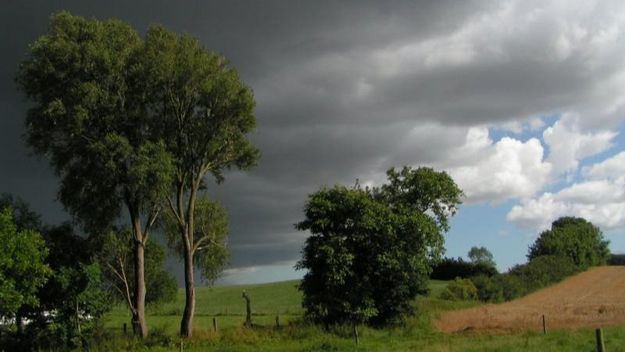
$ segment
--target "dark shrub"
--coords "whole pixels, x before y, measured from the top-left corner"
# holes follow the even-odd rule
[[[516,276],[508,274],[504,274],[493,277],[493,283],[501,293],[501,297],[506,301],[514,299],[523,296],[528,292],[525,289],[524,285],[520,278]]]
[[[483,263],[474,263],[465,261],[461,258],[444,258],[439,264],[434,267],[430,278],[438,280],[452,280],[457,277],[464,278],[469,278],[480,275],[492,276],[498,273],[496,267]]]
[[[478,297],[476,288],[472,281],[468,279],[457,278],[450,282],[447,286],[443,292],[441,293],[440,298],[450,300],[476,300]]]
[[[512,268],[508,274],[518,277],[524,285],[524,289],[528,293],[547,286],[560,281],[565,278],[577,272],[577,267],[569,258],[557,256],[549,255],[535,258],[528,263],[523,265],[518,265]]]
[[[509,300],[517,298],[542,288],[558,282],[578,271],[577,266],[568,258],[550,255],[537,257],[525,264],[517,265],[510,269],[507,273],[490,277],[483,275],[473,277],[472,281],[477,289],[477,295],[479,299],[483,301],[496,302],[503,300]]]
[[[489,276],[483,275],[479,275],[471,278],[471,279],[477,290],[477,296],[480,301],[491,302],[498,302],[503,300],[502,288],[495,283],[494,278]]]
[[[612,265],[614,266],[621,265],[625,265],[625,254],[611,254],[608,260],[608,265]]]

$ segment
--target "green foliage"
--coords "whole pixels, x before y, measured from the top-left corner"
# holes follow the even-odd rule
[[[509,274],[518,277],[524,284],[526,293],[532,292],[538,289],[560,281],[565,278],[577,272],[578,268],[569,258],[551,255],[536,257],[526,264],[522,265],[517,265],[510,269]]]
[[[488,266],[495,267],[496,265],[494,258],[491,252],[485,247],[479,247],[473,246],[468,253],[468,256],[471,262],[475,264],[482,264]]]
[[[507,273],[491,277],[482,275],[471,278],[477,289],[479,299],[483,301],[497,302],[503,300],[509,300],[521,297],[542,288],[558,282],[578,271],[577,267],[570,259],[557,256],[541,256],[536,258],[525,264],[517,265],[510,269]]]
[[[472,277],[471,280],[474,285],[477,291],[477,299],[484,302],[498,302],[503,300],[503,293],[500,285],[497,285],[496,279],[490,276],[484,275],[480,275]]]
[[[568,258],[577,266],[581,269],[585,269],[591,266],[602,265],[606,263],[610,255],[608,246],[609,241],[605,240],[600,229],[584,219],[571,217],[562,217],[553,222],[551,229],[541,233],[539,237],[529,249],[528,258],[531,260],[539,256],[552,255],[560,256]]]
[[[118,300],[127,301],[134,290],[135,283],[133,265],[133,237],[129,229],[111,231],[105,235],[92,238],[98,261],[103,269],[103,274],[108,291]],[[164,266],[166,254],[162,247],[153,241],[146,243],[145,258],[146,304],[159,304],[173,301],[177,292],[177,284],[175,278],[167,272]]]
[[[194,211],[195,214],[193,243],[191,247],[194,259],[194,265],[202,274],[203,279],[212,284],[219,277],[223,269],[227,265],[229,258],[229,251],[227,246],[228,226],[228,217],[225,209],[217,201],[212,201],[206,196],[202,195],[197,199]],[[179,223],[172,213],[169,212],[163,215],[163,226],[168,239],[170,248],[173,248],[180,258],[184,258],[184,252],[185,250],[179,230]]]
[[[178,180],[186,183],[184,192],[208,172],[212,173],[219,181],[223,180],[223,169],[233,167],[245,169],[254,165],[259,156],[259,152],[247,138],[247,134],[254,130],[256,123],[254,112],[255,103],[251,89],[242,82],[238,74],[223,57],[208,50],[195,38],[188,35],[179,35],[161,26],[153,26],[147,31],[144,48],[137,57],[138,69],[135,73],[140,79],[141,91],[145,92],[146,103],[161,123],[160,136],[166,144],[166,148],[173,157],[177,171]]]
[[[456,278],[446,286],[445,290],[440,294],[440,298],[448,300],[453,300],[457,301],[460,300],[465,301],[470,300],[474,300],[478,298],[478,291],[476,287],[473,282],[469,279]]]
[[[45,259],[48,253],[42,236],[32,229],[18,230],[15,222],[12,208],[8,207],[0,210],[0,318],[13,318],[20,308],[26,305],[35,306],[39,304],[37,293],[39,288],[44,285],[51,273],[50,269],[45,263]]]
[[[145,254],[146,284],[146,303],[149,305],[157,305],[168,302],[174,301],[178,290],[178,285],[176,280],[173,275],[168,272],[165,267],[166,253],[163,247],[154,242],[149,242],[146,248]],[[132,277],[132,271],[130,276]]]
[[[133,61],[141,47],[141,38],[128,24],[115,20],[101,21],[74,16],[61,11],[51,17],[48,33],[42,36],[31,46],[30,57],[21,64],[17,80],[21,88],[36,103],[29,111],[26,122],[28,143],[38,154],[47,156],[61,179],[59,198],[69,211],[89,229],[100,229],[107,226],[120,215],[121,205],[125,203],[135,211],[148,210],[155,204],[160,203],[163,192],[167,192],[171,179],[171,162],[163,144],[153,138],[150,129],[151,123],[140,98],[146,93],[135,89],[140,78],[132,75],[138,64]]]
[[[388,171],[390,183],[379,189],[348,188],[339,186],[324,188],[310,195],[305,207],[305,219],[295,226],[300,230],[309,230],[312,234],[306,241],[301,262],[297,263],[297,268],[307,270],[300,287],[304,295],[303,304],[307,316],[314,321],[329,324],[355,322],[364,322],[374,324],[386,324],[399,321],[403,315],[412,313],[411,300],[427,290],[427,280],[431,270],[431,263],[438,260],[443,250],[442,230],[447,228],[447,216],[454,213],[461,192],[446,174],[433,172],[430,168],[413,170],[406,167],[399,173],[392,169]],[[438,188],[435,179],[440,178]]]
[[[7,193],[0,194],[0,210],[10,207],[12,209],[14,221],[18,231],[27,230],[34,230],[39,231],[42,227],[42,223],[40,217],[40,215],[30,209],[29,205],[22,199]]]
[[[470,278],[474,276],[481,275],[493,276],[498,274],[497,270],[493,265],[482,263],[468,262],[459,257],[460,258],[444,258],[434,266],[431,275],[430,273],[430,278],[438,280],[452,280],[457,277],[464,278]]]
[[[399,172],[393,168],[387,171],[388,184],[383,185],[379,190],[374,190],[376,197],[382,199],[393,208],[404,207],[412,211],[420,213],[430,212],[442,232],[449,231],[448,218],[456,213],[458,205],[461,204],[462,192],[457,186],[452,178],[444,172],[439,172],[427,167],[421,167],[414,169],[405,165]]]

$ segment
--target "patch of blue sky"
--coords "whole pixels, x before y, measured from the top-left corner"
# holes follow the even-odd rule
[[[494,143],[505,137],[513,138],[524,142],[532,138],[538,138],[545,149],[545,156],[547,155],[548,147],[546,146],[542,137],[543,131],[554,124],[561,116],[561,114],[550,114],[537,117],[543,121],[543,126],[535,129],[529,128],[529,122],[526,122],[519,133],[503,127],[493,127],[489,129],[489,136]]]
[[[618,127],[617,134],[613,140],[612,146],[606,150],[600,153],[590,157],[584,159],[580,161],[580,171],[583,167],[587,167],[592,165],[603,161],[610,158],[615,155],[625,150],[625,123],[621,123]]]
[[[521,229],[506,221],[506,216],[512,206],[516,204],[515,200],[497,204],[482,203],[478,204],[462,204],[456,216],[450,221],[451,229],[445,236],[446,257],[462,257],[466,259],[467,254],[472,246],[483,246],[493,253],[499,270],[504,271],[514,265],[526,262],[527,247],[534,241],[538,234],[534,231]]]

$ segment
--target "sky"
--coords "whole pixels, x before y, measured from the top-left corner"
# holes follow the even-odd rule
[[[487,246],[502,271],[526,260],[527,247],[559,216],[582,216],[600,227],[610,242],[612,252],[625,253],[625,1],[529,1],[525,0],[469,1],[112,1],[30,1],[2,0],[0,17],[0,190],[22,197],[51,224],[70,219],[56,198],[58,180],[44,159],[34,158],[22,140],[24,119],[29,103],[13,82],[19,62],[27,57],[29,44],[45,32],[50,14],[60,10],[98,19],[120,18],[143,34],[150,24],[162,24],[175,31],[196,36],[207,48],[224,55],[255,93],[258,128],[250,137],[263,154],[257,167],[247,172],[228,171],[224,184],[209,183],[208,193],[229,211],[231,262],[219,283],[265,282],[297,278],[304,274],[293,269],[308,234],[295,230],[293,224],[301,220],[307,195],[323,186],[360,184],[381,185],[388,167],[429,166],[449,173],[466,195],[446,237],[446,256],[465,256],[472,246]],[[179,274],[181,264],[170,258],[168,268]]]

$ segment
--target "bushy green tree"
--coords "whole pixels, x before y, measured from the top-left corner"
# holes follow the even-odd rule
[[[481,264],[493,267],[497,266],[496,265],[493,255],[486,247],[478,247],[474,246],[468,251],[468,256],[471,262],[475,264]]]
[[[26,118],[26,138],[29,145],[37,154],[47,157],[60,179],[59,200],[89,233],[101,232],[121,217],[123,208],[127,211],[133,233],[135,290],[131,307],[133,328],[141,336],[146,337],[144,249],[149,237],[150,230],[158,215],[164,196],[170,189],[173,164],[163,142],[156,135],[153,118],[144,102],[148,93],[143,90],[146,77],[141,76],[145,71],[137,59],[144,46],[139,34],[126,23],[116,20],[102,21],[73,16],[65,11],[52,15],[47,34],[40,37],[31,45],[29,56],[21,65],[17,80],[21,88],[34,103]]]
[[[42,232],[49,254],[46,259],[46,263],[52,270],[52,274],[44,286],[39,290],[38,295],[40,303],[37,307],[28,307],[26,315],[31,321],[27,328],[27,339],[33,346],[55,348],[73,348],[81,345],[82,340],[110,307],[110,298],[104,289],[103,279],[99,264],[94,260],[94,255],[87,240],[74,232],[74,228],[69,223],[57,226],[45,226]]]
[[[19,309],[26,305],[33,306],[38,306],[40,302],[37,295],[38,289],[44,285],[51,273],[50,268],[44,263],[48,252],[41,234],[31,229],[27,230],[18,230],[16,225],[12,208],[6,207],[0,211],[0,318],[14,318]]]
[[[296,268],[308,270],[299,288],[305,293],[303,303],[307,316],[314,321],[326,324],[364,322],[376,325],[386,324],[400,321],[403,315],[412,312],[411,301],[420,293],[427,291],[427,285],[432,263],[438,260],[443,250],[443,230],[448,228],[447,217],[454,213],[462,193],[448,175],[430,170],[404,168],[400,173],[391,168],[388,173],[390,183],[380,188],[369,189],[344,187],[324,188],[310,195],[305,206],[305,219],[296,225],[297,229],[310,231],[312,235],[306,241],[301,260]],[[423,174],[426,180],[420,179]]]
[[[567,217],[562,217],[552,223],[551,229],[542,232],[539,237],[529,249],[528,258],[530,261],[540,256],[552,255],[565,257],[569,259],[577,266],[581,269],[585,269],[591,266],[606,264],[610,254],[608,246],[609,242],[604,237],[600,229],[583,218]]]

